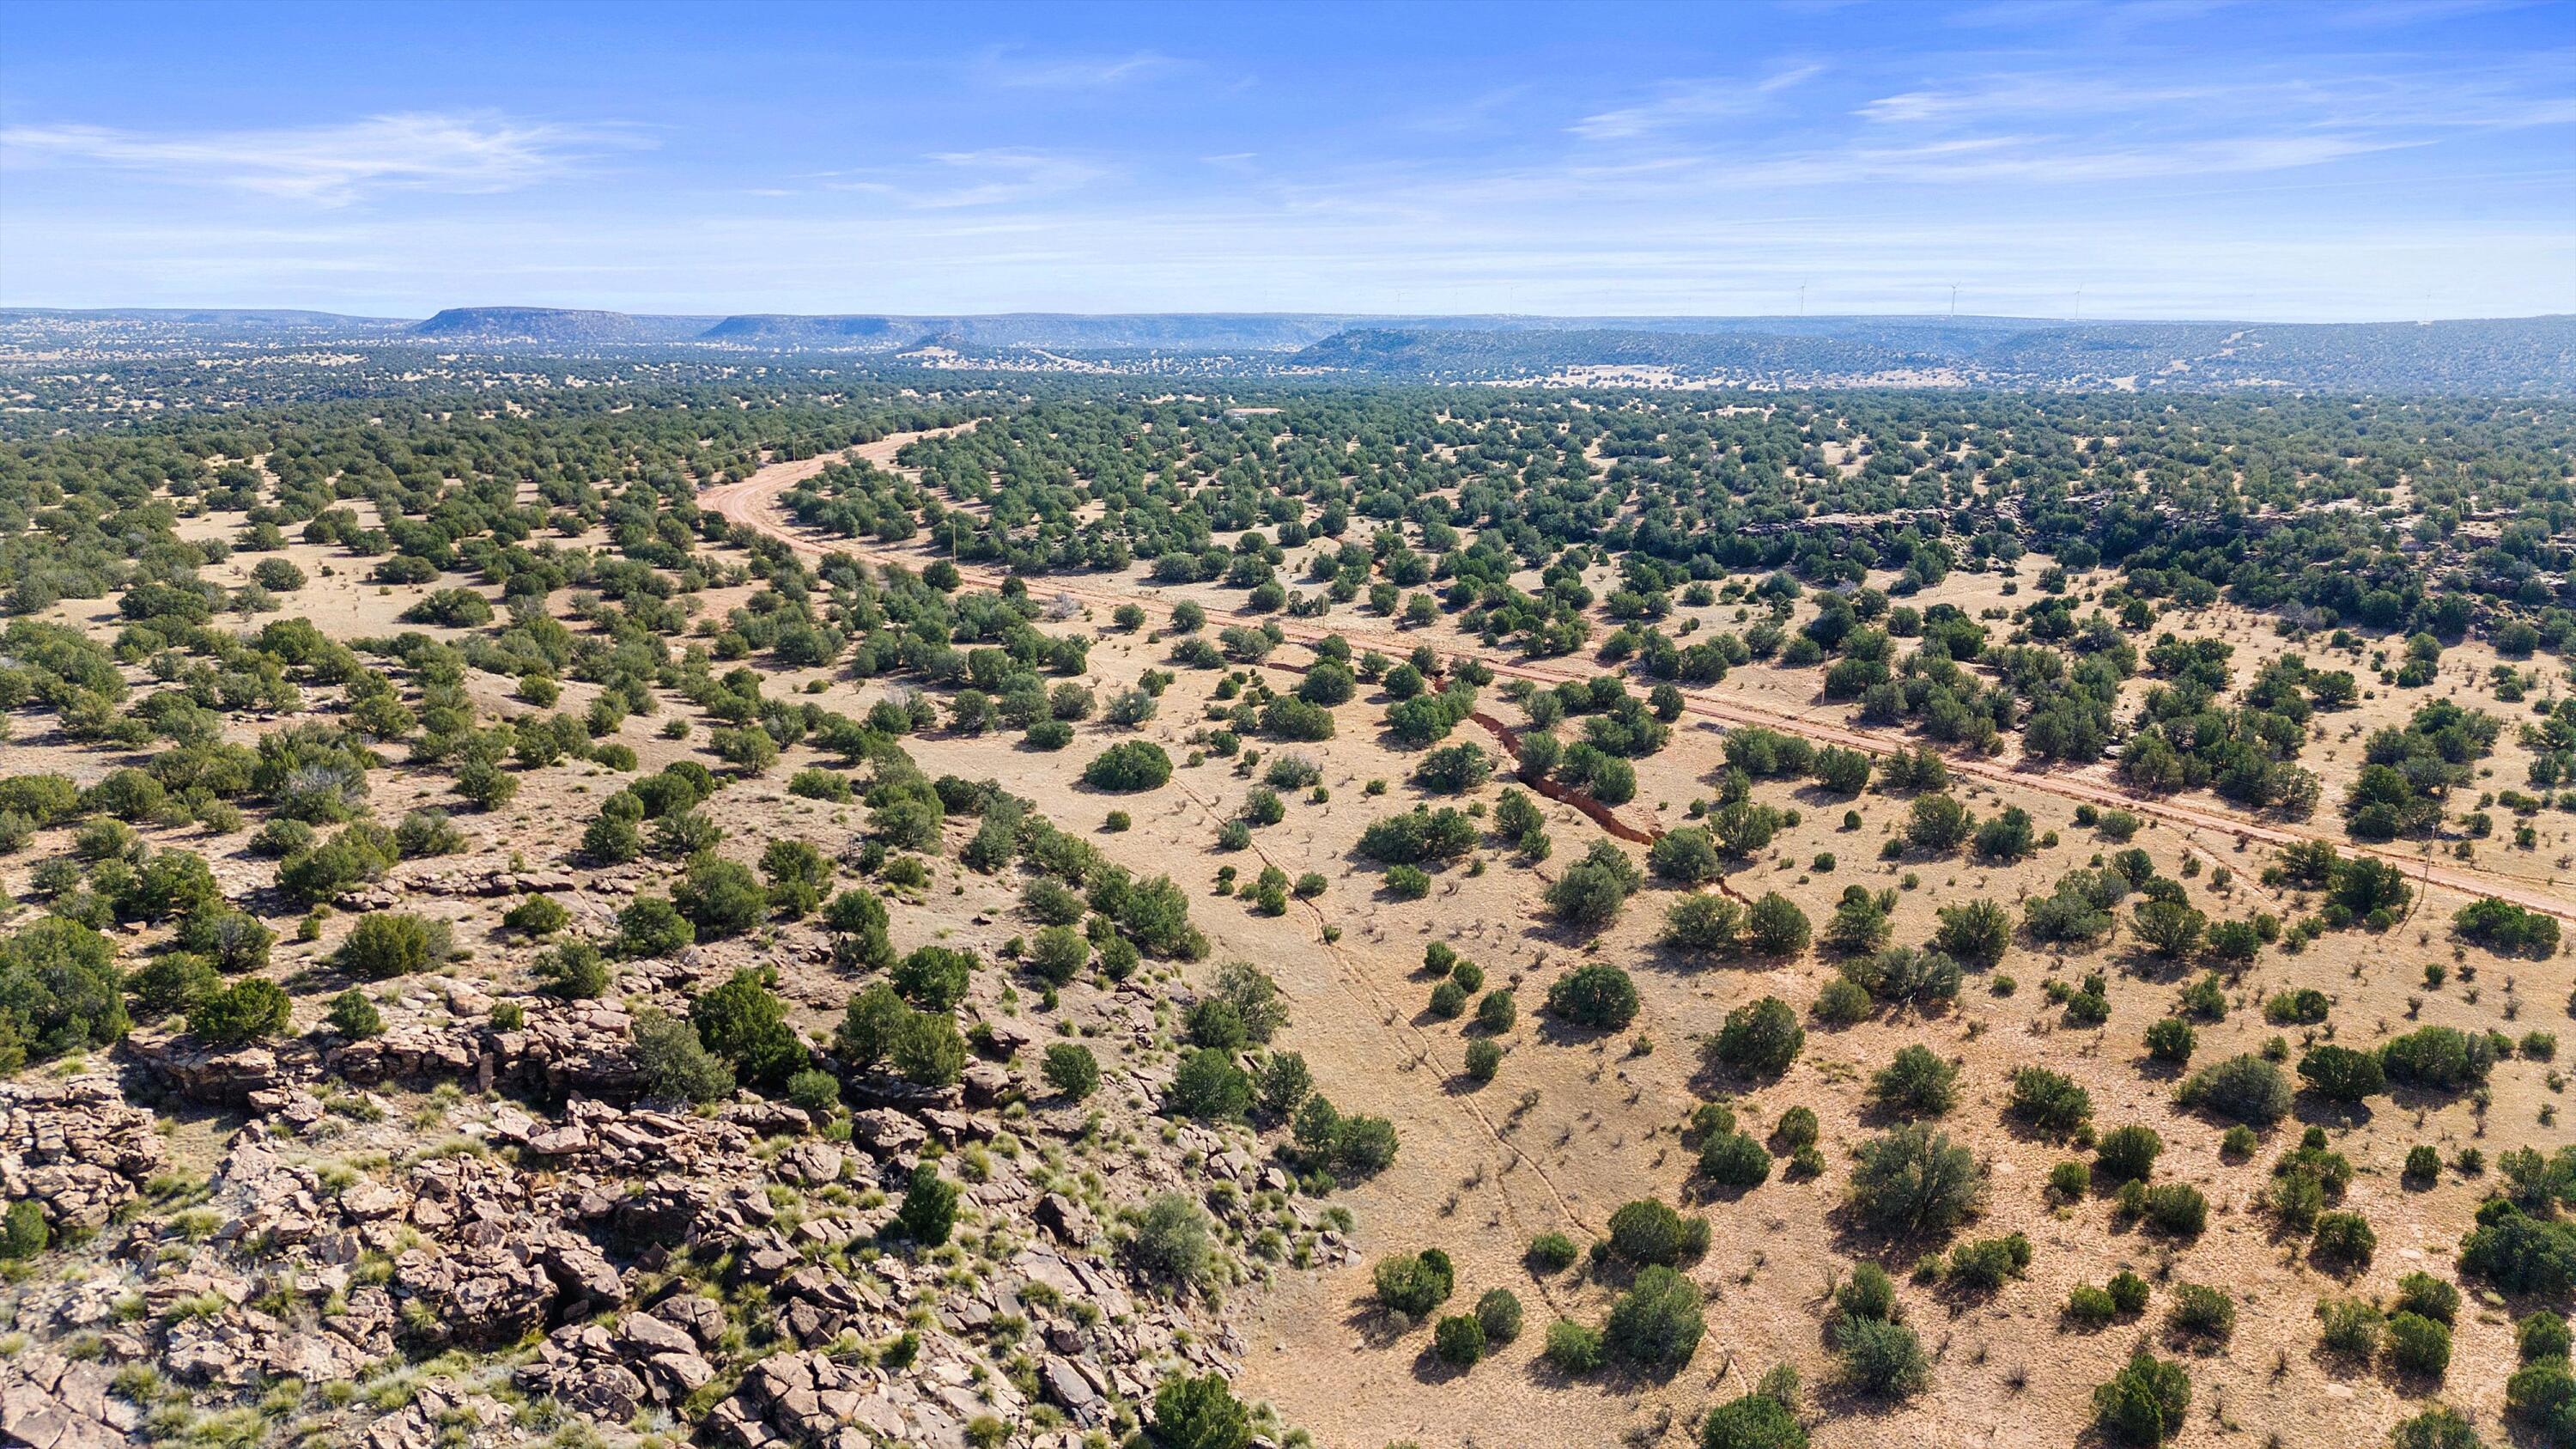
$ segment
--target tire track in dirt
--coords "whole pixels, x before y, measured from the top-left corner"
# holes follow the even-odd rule
[[[2322,842],[2347,855],[2375,857],[2400,866],[2422,886],[2436,885],[2471,896],[2490,896],[2576,924],[2576,902],[2541,887],[2467,868],[2437,864],[2426,857],[2354,842],[2280,823],[2254,821],[2219,810],[2031,766],[1946,754],[1942,758],[1954,774],[2092,805],[2119,808],[2185,828],[2215,832],[2240,842],[2279,846]],[[846,456],[892,457],[905,442],[964,430],[955,428],[893,436],[845,453],[766,467],[745,480],[701,492],[699,504],[813,558],[842,552],[867,563],[917,568],[934,559],[910,552],[818,542],[789,527],[772,506],[778,493]],[[1685,690],[1685,713],[1725,725],[1765,727],[1882,757],[1912,751],[1914,743],[1772,706]],[[1351,643],[1408,652],[1421,640],[1365,627],[1324,628],[1299,621],[1208,607],[1211,621],[1255,625],[1274,623],[1288,641],[1310,646],[1333,634]],[[1547,684],[1588,680],[1593,672],[1551,661],[1504,659],[1464,649],[1452,654],[1477,659],[1498,675]],[[1150,593],[1101,588],[1075,580],[1050,579],[1054,593],[1109,608],[1129,603],[1168,616],[1171,606]],[[1004,577],[988,569],[959,564],[965,584],[998,591]]]

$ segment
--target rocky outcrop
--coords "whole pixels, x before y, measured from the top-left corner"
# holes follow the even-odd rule
[[[176,1172],[175,1206],[115,1226],[144,1182],[167,1170],[152,1114],[130,1106],[107,1077],[0,1085],[0,1179],[58,1221],[102,1228],[79,1271],[41,1272],[0,1290],[30,1346],[0,1366],[0,1440],[70,1448],[128,1442],[137,1411],[105,1391],[116,1368],[148,1362],[211,1411],[247,1405],[267,1384],[364,1381],[391,1360],[537,1343],[513,1364],[516,1387],[618,1436],[639,1420],[677,1421],[695,1440],[752,1449],[966,1443],[968,1424],[999,1419],[1037,1449],[1071,1449],[1150,1398],[1161,1375],[1177,1368],[1231,1370],[1242,1350],[1205,1303],[1173,1303],[1132,1280],[1110,1242],[1108,1203],[1004,1137],[1004,1110],[1021,1087],[1011,1066],[979,1061],[959,1088],[924,1090],[867,1074],[851,1082],[858,1107],[829,1119],[747,1092],[709,1112],[636,1102],[627,1015],[595,1003],[530,1003],[523,1026],[491,1027],[492,998],[474,984],[415,977],[386,1007],[385,1034],[361,1043],[306,1039],[248,1052],[208,1052],[182,1036],[142,1035],[128,1052],[136,1080],[246,1113],[196,1183]],[[1259,1194],[1291,1185],[1236,1132],[1181,1125],[1124,1162],[1120,1197],[1201,1191],[1234,1233],[1257,1231]],[[432,1449],[454,1422],[510,1422],[483,1386],[420,1384],[409,1403],[328,1408],[336,1439],[372,1449]],[[967,1279],[888,1233],[906,1179],[925,1160],[963,1190],[963,1211],[1007,1256]],[[1343,1250],[1300,1199],[1282,1209],[1314,1236],[1299,1253],[1333,1261]],[[1013,1105],[1009,1139],[1053,1131],[1041,1109]],[[845,1351],[849,1344],[907,1345],[899,1369]],[[1106,1100],[1151,1100],[1153,1083],[1135,1071]],[[95,1363],[46,1355],[81,1334]],[[1024,1031],[997,1048],[1024,1057]]]
[[[46,1349],[31,1349],[0,1360],[0,1440],[34,1449],[120,1449],[134,1442],[143,1415],[134,1405],[109,1393],[112,1371],[97,1364],[72,1360]]]
[[[67,1080],[0,1083],[0,1195],[12,1202],[33,1199],[44,1209],[48,1222],[56,1226],[101,1228],[116,1209],[133,1198],[162,1164],[162,1146],[151,1113],[129,1106],[112,1078],[89,1076]]]

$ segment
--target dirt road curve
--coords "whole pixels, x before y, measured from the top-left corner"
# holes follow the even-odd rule
[[[2471,868],[2346,842],[2334,836],[2281,823],[2254,822],[2216,807],[2134,794],[2109,780],[1951,753],[1944,759],[1955,774],[2156,818],[2184,829],[2275,846],[2322,840],[2349,854],[2373,854],[2403,868],[2419,885],[2436,886],[2472,896],[2491,896],[2576,923],[2576,896]],[[779,495],[837,461],[863,459],[890,468],[897,450],[915,439],[959,430],[901,434],[840,453],[769,465],[743,481],[704,490],[699,505],[813,557],[842,552],[867,562],[921,568],[938,556],[932,549],[883,549],[843,541],[819,542],[792,529],[774,505]],[[1686,712],[1721,724],[1760,726],[1881,756],[1911,747],[1905,741],[1745,700],[1688,691]],[[1353,622],[1327,628],[1292,619],[1237,614],[1212,607],[1210,617],[1224,622],[1275,623],[1291,642],[1310,645],[1337,633],[1354,646],[1408,654],[1422,639]],[[1105,608],[1131,603],[1159,614],[1170,607],[1153,593],[1103,587],[1080,578],[1034,581],[1032,588]],[[1547,684],[1587,679],[1595,672],[1565,661],[1522,660],[1452,648],[1482,659],[1498,675]],[[1004,576],[990,570],[960,566],[967,586],[998,590]]]

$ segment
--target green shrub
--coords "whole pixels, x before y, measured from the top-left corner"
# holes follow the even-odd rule
[[[2134,1272],[2124,1270],[2109,1281],[2106,1288],[2121,1314],[2135,1314],[2143,1311],[2150,1298],[2149,1284]]]
[[[1564,1373],[1573,1374],[1588,1373],[1598,1368],[1604,1360],[1604,1340],[1600,1331],[1568,1319],[1561,1319],[1551,1324],[1546,1337],[1545,1356],[1551,1364]]]
[[[830,1073],[819,1069],[807,1068],[793,1073],[786,1082],[785,1095],[790,1103],[818,1121],[830,1118],[841,1104],[841,1085],[839,1079]]]
[[[426,971],[443,963],[452,949],[447,924],[404,913],[374,913],[363,916],[335,953],[335,962],[346,974],[361,980],[376,981]]]
[[[1501,1047],[1489,1038],[1478,1038],[1468,1043],[1464,1052],[1464,1069],[1467,1076],[1478,1082],[1490,1082],[1499,1071],[1503,1055]]]
[[[370,1038],[381,1035],[386,1030],[382,1017],[376,1006],[359,990],[352,988],[340,993],[331,1000],[325,1020],[332,1030],[353,1040]]]
[[[695,941],[695,929],[668,898],[651,895],[638,895],[619,912],[617,945],[621,954],[630,957],[671,956]]]
[[[1216,1269],[1216,1244],[1208,1216],[1186,1195],[1176,1192],[1157,1195],[1135,1215],[1132,1235],[1125,1248],[1127,1257],[1149,1280],[1176,1288],[1207,1287]]]
[[[1863,1262],[1855,1266],[1852,1274],[1835,1288],[1833,1297],[1837,1310],[1847,1317],[1888,1321],[1898,1316],[1895,1282],[1883,1269],[1872,1263]]]
[[[610,971],[600,950],[589,941],[576,938],[561,942],[540,956],[530,970],[542,990],[564,998],[578,1000],[595,999],[604,994],[610,983]]]
[[[2509,1377],[2506,1387],[2506,1416],[2542,1437],[2542,1443],[2576,1443],[2576,1373],[2572,1373],[2567,1357],[2539,1357],[2521,1367]]]
[[[1652,1370],[1675,1370],[1690,1359],[1706,1330],[1699,1285],[1673,1269],[1656,1263],[1639,1272],[1627,1293],[1614,1302],[1605,1323],[1603,1337],[1608,1350],[1624,1361]]]
[[[247,978],[209,995],[188,1014],[190,1033],[213,1045],[221,1047],[239,1046],[285,1032],[291,1019],[292,1001],[279,986],[262,978]]]
[[[1526,1256],[1533,1269],[1540,1274],[1559,1272],[1572,1265],[1579,1255],[1579,1248],[1571,1238],[1561,1232],[1549,1231],[1537,1235],[1531,1242]]]
[[[2438,1379],[2446,1372],[2452,1349],[2450,1329],[2442,1323],[2416,1313],[2400,1311],[2392,1314],[2386,1324],[2391,1363],[2402,1371]]]
[[[2129,1125],[2114,1130],[2101,1138],[2097,1146],[2096,1171],[2114,1184],[2151,1177],[2153,1165],[2164,1149],[2160,1136],[2150,1128],[2140,1125]]]
[[[648,1095],[705,1103],[730,1095],[735,1087],[732,1070],[706,1050],[695,1028],[685,1021],[648,1008],[637,1012],[630,1029],[635,1058]]]
[[[2493,1042],[2485,1034],[2464,1032],[2449,1027],[2427,1026],[2389,1041],[2380,1048],[2381,1064],[2387,1079],[2430,1089],[2456,1091],[2484,1083],[2497,1056]]]
[[[2064,1314],[2071,1321],[2086,1328],[2098,1328],[2110,1322],[2116,1315],[2116,1306],[2106,1290],[2089,1284],[2079,1284],[2070,1291]]]
[[[2257,1127],[2271,1125],[2289,1112],[2293,1093],[2281,1069],[2259,1056],[2247,1053],[2203,1069],[2185,1082],[2177,1098],[2184,1107],[2207,1110]]]
[[[1746,1189],[1758,1186],[1768,1179],[1771,1168],[1770,1154],[1752,1137],[1739,1131],[1708,1135],[1701,1143],[1699,1169],[1711,1182],[1725,1188]]]
[[[1134,793],[1158,788],[1169,780],[1173,767],[1170,757],[1160,746],[1146,740],[1128,740],[1111,746],[1086,766],[1082,777],[1085,783],[1097,789],[1115,793]]]
[[[1894,1233],[1946,1233],[1982,1204],[1986,1188],[1985,1175],[1968,1149],[1921,1125],[1907,1123],[1863,1145],[1851,1179],[1851,1198],[1861,1218],[1879,1231]]]
[[[1612,1252],[1629,1263],[1673,1265],[1696,1257],[1706,1250],[1710,1229],[1705,1219],[1683,1216],[1658,1199],[1634,1199],[1613,1212],[1609,1220],[1609,1243]]]
[[[2444,1406],[2435,1406],[2398,1424],[2391,1433],[2390,1449],[2485,1449],[2484,1442],[2473,1426],[2454,1411]]]
[[[767,985],[760,970],[743,967],[721,985],[698,996],[690,1005],[689,1017],[707,1050],[728,1063],[740,1081],[769,1090],[778,1090],[808,1062],[807,1047],[785,1020],[785,1004]]]
[[[9,1205],[4,1218],[0,1216],[0,1260],[19,1261],[37,1256],[51,1244],[50,1227],[41,1206],[33,1199],[22,1199]]]
[[[2422,1272],[2410,1272],[2398,1278],[2396,1295],[2390,1312],[2409,1312],[2446,1325],[2454,1323],[2462,1296],[2456,1286]]]
[[[1204,1121],[1235,1120],[1245,1115],[1251,1103],[1250,1079],[1235,1065],[1230,1051],[1202,1047],[1186,1056],[1165,1093],[1163,1109],[1166,1114]]]
[[[894,1221],[906,1237],[924,1247],[937,1247],[947,1242],[952,1234],[962,1188],[940,1176],[935,1162],[923,1161],[914,1168]]]
[[[2232,1333],[2236,1315],[2234,1300],[2224,1290],[2204,1285],[2185,1283],[2174,1288],[2167,1322],[2178,1336],[2224,1340]]]
[[[2570,1327],[2565,1316],[2537,1310],[2516,1323],[2516,1345],[2519,1358],[2526,1363],[2552,1357],[2567,1358],[2570,1350]]]
[[[564,928],[570,920],[568,909],[544,895],[528,895],[504,914],[504,926],[538,937],[549,936]]]
[[[2182,1432],[2191,1397],[2189,1379],[2179,1364],[2159,1359],[2140,1348],[2111,1380],[2097,1387],[2092,1398],[2096,1420],[2106,1437],[2115,1443],[2149,1449]]]
[[[1493,1288],[1482,1295],[1476,1304],[1475,1315],[1487,1342],[1496,1345],[1508,1344],[1518,1338],[1523,1322],[1522,1306],[1516,1295],[1506,1288]]]
[[[2089,1195],[2091,1188],[2091,1171],[2088,1165],[2079,1161],[2063,1161],[2052,1167],[2049,1178],[2049,1190],[2066,1202],[2079,1201]]]
[[[1194,1378],[1179,1373],[1167,1376],[1158,1387],[1146,1439],[1150,1449],[1242,1449],[1250,1440],[1249,1415],[1231,1393],[1223,1374],[1212,1371]]]
[[[1486,1335],[1477,1317],[1468,1313],[1445,1316],[1435,1325],[1434,1340],[1435,1352],[1443,1361],[1457,1368],[1469,1368],[1483,1357],[1486,1347]]]
[[[2377,1355],[2384,1327],[2384,1316],[2375,1304],[2361,1298],[2329,1298],[2320,1302],[2316,1311],[2321,1322],[2320,1343],[2327,1351],[2363,1361]]]
[[[2504,1291],[2562,1297],[2576,1287],[2576,1226],[2564,1221],[2536,1219],[2523,1213],[2510,1200],[2491,1199],[2478,1209],[2477,1226],[2464,1238],[2459,1259],[2460,1271],[2488,1279]]]
[[[2013,1076],[2010,1109],[2014,1115],[2046,1131],[2062,1134],[2073,1133],[2088,1122],[2093,1111],[2089,1093],[2070,1079],[2051,1070],[2034,1066],[2017,1069]]]
[[[1708,1049],[1712,1060],[1732,1070],[1752,1076],[1775,1076],[1784,1071],[1802,1049],[1805,1034],[1793,1010],[1777,998],[1768,996],[1730,1012]]]
[[[2168,1017],[2151,1024],[2146,1031],[2145,1040],[2150,1056],[2157,1060],[2179,1064],[2187,1062],[2196,1045],[2196,1032],[2188,1022],[2176,1017]]]
[[[2146,1222],[2157,1231],[2175,1236],[2196,1237],[2206,1229],[2207,1205],[2204,1195],[2196,1188],[2182,1183],[2167,1183],[2148,1188],[2145,1194],[2142,1215]]]
[[[1881,1399],[1901,1401],[1921,1392],[1930,1385],[1930,1363],[1913,1328],[1891,1318],[1871,1318],[1846,1314],[1835,1324],[1834,1343],[1840,1377],[1854,1389]]]
[[[2375,1253],[2376,1238],[2366,1219],[2356,1212],[2330,1212],[2317,1217],[2312,1251],[2320,1261],[2343,1268],[2363,1268],[2369,1265]]]
[[[853,798],[852,786],[848,777],[838,772],[819,768],[806,768],[793,772],[788,783],[788,791],[793,796],[835,803],[849,803]]]
[[[1454,1288],[1454,1271],[1446,1255],[1435,1248],[1422,1253],[1394,1255],[1380,1260],[1373,1266],[1373,1284],[1377,1300],[1385,1310],[1415,1319],[1423,1318],[1449,1298]]]
[[[1904,1047],[1871,1080],[1871,1095],[1884,1109],[1908,1118],[1938,1117],[1949,1112],[1956,1103],[1956,1068],[1920,1043]]]
[[[1810,1440],[1791,1407],[1766,1394],[1755,1392],[1712,1407],[1701,1427],[1701,1449],[1807,1449]]]
[[[1625,971],[1603,962],[1580,966],[1550,985],[1547,995],[1547,1009],[1551,1014],[1585,1027],[1614,1030],[1626,1027],[1634,1018],[1638,1009],[1638,997],[1633,981]]]
[[[1088,1047],[1077,1043],[1061,1042],[1050,1045],[1044,1056],[1041,1073],[1048,1085],[1069,1100],[1080,1101],[1088,1098],[1098,1087],[1101,1075],[1095,1056]]]
[[[2024,1235],[2015,1233],[2004,1237],[1977,1240],[1955,1246],[1949,1258],[1948,1280],[1979,1291],[1992,1291],[2001,1287],[2004,1282],[2023,1273],[2031,1260],[2032,1246]]]

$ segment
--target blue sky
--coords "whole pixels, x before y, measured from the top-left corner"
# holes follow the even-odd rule
[[[1468,6],[59,5],[16,0],[0,33],[0,304],[300,306],[413,317],[446,305],[519,303],[669,312],[1299,311],[1764,314],[1865,312],[1964,313],[2337,320],[2576,312],[2576,7],[2437,0],[2290,5],[2076,3]]]

